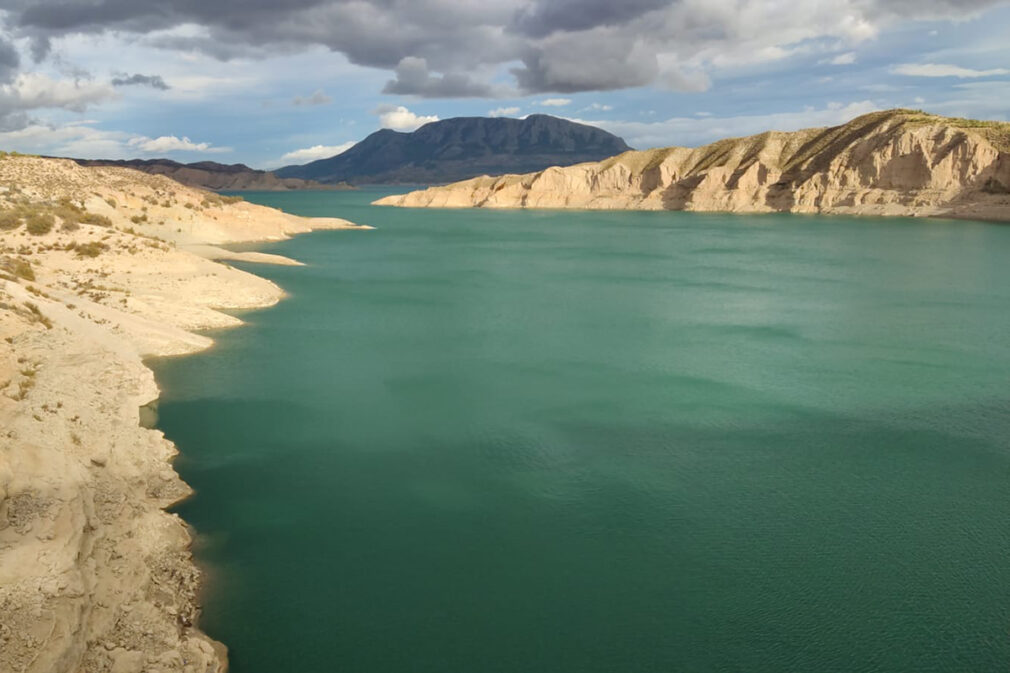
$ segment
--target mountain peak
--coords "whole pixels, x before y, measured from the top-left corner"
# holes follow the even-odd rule
[[[342,154],[300,166],[289,166],[276,171],[277,176],[310,179],[328,183],[345,181],[360,183],[441,183],[480,175],[536,171],[551,166],[565,166],[588,161],[597,161],[630,149],[622,139],[599,128],[544,114],[539,114],[520,119],[501,117],[460,117],[430,122],[410,134],[386,129],[375,132]]]

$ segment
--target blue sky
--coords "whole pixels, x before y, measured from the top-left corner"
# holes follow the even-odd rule
[[[191,0],[59,0],[0,0],[0,149],[91,158],[169,157],[181,161],[210,160],[269,168],[330,156],[382,127],[411,130],[426,121],[468,115],[548,113],[594,124],[623,136],[633,147],[701,144],[727,136],[836,124],[873,109],[913,107],[947,115],[1009,120],[1010,105],[1010,4],[986,0],[808,0],[803,3],[757,0],[513,0],[223,0],[198,6]]]

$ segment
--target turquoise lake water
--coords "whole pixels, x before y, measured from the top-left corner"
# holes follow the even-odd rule
[[[159,425],[183,452],[176,466],[198,494],[177,509],[201,534],[194,550],[208,577],[202,627],[230,647],[233,673],[737,672],[1006,671],[1010,666],[1010,227],[968,222],[658,213],[510,212],[382,209],[366,205],[380,192],[248,194],[249,199],[307,215],[335,215],[378,227],[374,232],[317,232],[260,248],[299,258],[307,267],[243,266],[278,282],[291,296],[274,308],[242,314],[249,326],[215,333],[216,347],[200,355],[154,362],[162,390]]]

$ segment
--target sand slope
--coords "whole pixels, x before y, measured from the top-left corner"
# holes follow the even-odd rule
[[[725,140],[699,148],[670,148],[627,152],[600,162],[546,170],[532,174],[486,177],[379,199],[375,204],[406,207],[560,208],[825,213],[872,215],[937,216],[1010,220],[1010,124],[937,117],[916,111],[895,110],[862,116],[842,126],[786,133],[770,132],[746,138]]]
[[[239,324],[237,319],[217,309],[267,306],[280,300],[283,292],[269,281],[207,258],[236,256],[216,245],[244,240],[272,240],[316,228],[356,228],[342,219],[302,219],[246,203],[225,203],[214,195],[127,169],[83,168],[69,161],[18,157],[0,159],[0,210],[63,212],[71,220],[78,219],[67,206],[109,219],[64,230],[60,215],[50,233],[31,235],[24,224],[0,232],[0,671],[51,673],[85,671],[223,671],[225,650],[196,629],[198,574],[188,550],[190,539],[183,521],[163,510],[190,492],[170,465],[176,449],[159,431],[140,428],[140,407],[156,399],[159,391],[143,357],[190,353],[211,343],[191,330]],[[295,263],[280,257],[241,253],[237,257],[273,263]]]

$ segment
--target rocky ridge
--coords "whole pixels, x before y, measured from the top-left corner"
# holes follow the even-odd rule
[[[519,175],[487,176],[378,200],[375,204],[406,207],[559,208],[718,211],[746,213],[780,212],[910,216],[934,216],[1010,220],[1010,124],[947,118],[910,110],[893,110],[865,115],[841,126],[789,132],[769,132],[745,138],[724,140],[699,148],[676,147],[628,152],[601,161]]]
[[[321,190],[350,189],[349,185],[343,183],[333,184],[324,184],[311,180],[290,177],[284,178],[279,177],[272,172],[254,169],[242,164],[224,164],[208,161],[185,164],[167,159],[99,160],[74,159],[82,166],[108,166],[129,168],[156,175],[164,175],[186,186],[216,191],[238,191],[245,190],[266,191]]]

